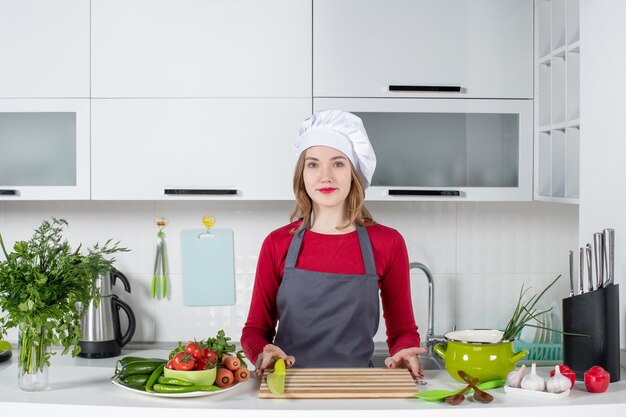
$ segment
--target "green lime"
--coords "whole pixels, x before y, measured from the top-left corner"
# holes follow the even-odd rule
[[[286,373],[286,368],[284,360],[281,358],[280,358],[276,360],[274,367],[274,373],[280,375],[285,375]]]
[[[0,341],[0,351],[8,350],[12,350],[12,345],[7,341]]]

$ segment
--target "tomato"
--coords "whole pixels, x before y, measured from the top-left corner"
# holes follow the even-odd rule
[[[204,349],[204,360],[209,363],[212,364],[216,362],[217,360],[217,356],[215,351],[208,349]]]
[[[204,356],[204,352],[207,350],[205,348],[199,347],[193,352],[193,355],[192,355],[195,360],[200,361],[204,360],[205,354]]]
[[[211,369],[211,368],[215,367],[216,363],[216,354],[213,350],[202,348],[197,350],[201,353],[197,355],[196,364],[194,369],[199,370]],[[196,356],[194,354],[194,359]]]
[[[185,347],[185,352],[188,356],[193,357],[195,352],[198,350],[197,344],[193,342],[189,342]]]
[[[175,370],[186,371],[192,370],[194,368],[196,361],[184,352],[180,352],[176,354],[173,360],[174,361],[173,365]]]
[[[165,367],[166,368],[172,370],[174,370],[174,360],[172,359],[168,361]]]
[[[197,360],[194,367],[194,370],[202,370],[211,369],[210,365],[209,363],[204,361],[205,360]]]

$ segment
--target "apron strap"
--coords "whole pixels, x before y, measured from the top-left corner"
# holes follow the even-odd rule
[[[362,255],[365,269],[366,275],[374,277],[377,277],[376,266],[370,239],[367,231],[365,227],[361,226],[357,226],[357,231]]]
[[[375,261],[371,244],[367,230],[362,226],[357,226],[357,233],[358,237],[363,261],[366,275],[374,277],[377,277]],[[295,269],[301,246],[306,229],[303,229],[293,236],[288,251],[285,264],[285,269]]]
[[[296,264],[299,254],[301,246],[303,239],[304,233],[306,229],[303,229],[293,236],[289,247],[285,264],[285,270],[290,269],[295,269]]]

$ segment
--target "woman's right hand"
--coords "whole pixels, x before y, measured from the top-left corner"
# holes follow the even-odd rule
[[[287,368],[291,367],[295,362],[295,356],[289,356],[281,349],[279,347],[272,344],[267,344],[257,358],[255,366],[255,374],[259,377],[263,375],[263,371],[271,366],[272,367],[278,358],[282,358],[285,362]]]

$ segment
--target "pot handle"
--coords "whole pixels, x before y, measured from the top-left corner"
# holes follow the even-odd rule
[[[439,343],[433,346],[433,350],[443,359],[445,359],[445,357],[447,350],[447,343]]]
[[[114,311],[113,317],[116,335],[117,340],[120,346],[124,346],[129,342],[134,334],[136,327],[136,322],[134,314],[132,310],[129,305],[121,300],[117,296],[113,296],[111,300]],[[124,335],[121,334],[119,319],[119,311],[120,309],[124,310],[128,318],[128,329]]]
[[[515,363],[520,360],[524,357],[528,355],[529,352],[527,350],[523,349],[522,350],[514,354],[510,359],[512,363]]]

